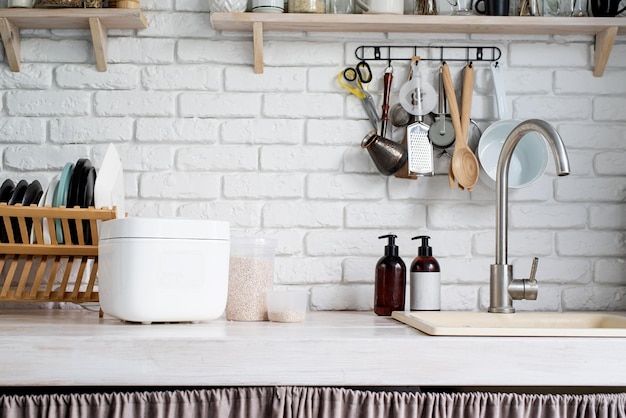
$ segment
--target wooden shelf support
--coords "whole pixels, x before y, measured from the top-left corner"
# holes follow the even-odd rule
[[[90,29],[95,56],[96,66],[99,71],[106,71],[107,67],[106,59],[107,55],[107,30],[112,29],[135,29],[139,30],[147,28],[147,20],[140,9],[94,8],[24,9],[20,8],[0,8],[0,32],[5,49],[10,70],[16,72],[20,71],[20,29]]]
[[[263,22],[254,22],[252,27],[253,37],[253,46],[254,68],[254,72],[257,74],[262,74],[264,70],[263,41]]]
[[[19,28],[8,19],[3,17],[0,20],[0,32],[5,51],[6,56],[11,72],[20,72],[20,63],[21,59],[20,48],[20,41]]]
[[[97,70],[104,73],[107,69],[107,30],[99,18],[91,17],[89,19],[89,23],[95,57]]]
[[[602,77],[604,73],[614,42],[618,32],[618,27],[616,26],[607,28],[598,34],[596,34],[595,39],[594,74],[595,77]]]

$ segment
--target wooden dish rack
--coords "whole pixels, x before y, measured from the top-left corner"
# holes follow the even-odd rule
[[[10,207],[5,203],[0,203],[0,218],[5,230],[7,242],[0,242],[0,301],[23,302],[70,302],[79,303],[99,301],[98,291],[94,289],[96,282],[98,262],[98,222],[116,218],[116,210],[105,208],[59,208],[15,205]],[[91,243],[86,242],[83,224],[88,224],[91,232]],[[70,225],[74,228],[78,243],[74,245],[71,241]],[[59,243],[57,239],[57,229],[60,225],[65,243]]]

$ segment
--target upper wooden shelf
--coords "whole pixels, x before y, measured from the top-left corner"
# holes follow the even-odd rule
[[[259,73],[263,72],[263,31],[334,32],[375,32],[496,34],[582,35],[595,35],[594,75],[599,77],[603,75],[616,35],[626,33],[626,19],[618,18],[577,17],[483,16],[450,16],[446,15],[430,16],[407,15],[327,14],[304,14],[290,13],[280,14],[258,13],[211,13],[211,22],[215,30],[252,31],[254,46],[254,62],[255,72]]]
[[[19,29],[90,29],[93,43],[97,70],[106,71],[106,64],[107,29],[147,29],[147,20],[140,9],[94,8],[21,9],[17,8],[0,9],[0,32],[6,53],[9,66],[12,71],[18,72],[20,64]]]

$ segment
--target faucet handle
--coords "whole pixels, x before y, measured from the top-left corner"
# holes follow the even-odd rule
[[[510,297],[514,300],[520,300],[524,299],[531,300],[536,300],[538,293],[538,284],[535,278],[538,264],[538,258],[534,257],[531,268],[530,277],[527,279],[511,279],[507,289]],[[511,274],[512,276],[512,269]]]
[[[538,258],[534,257],[531,268],[530,277],[526,280],[521,280],[523,287],[523,294],[522,299],[533,300],[537,300],[538,290],[538,284],[535,278],[538,262]]]
[[[529,279],[528,278],[529,283],[534,284],[536,283],[536,279],[535,279],[538,263],[538,257],[534,257],[531,268]]]

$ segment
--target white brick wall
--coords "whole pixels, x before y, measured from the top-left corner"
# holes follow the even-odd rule
[[[618,37],[604,77],[592,77],[593,38],[584,36],[515,36],[459,35],[267,33],[265,39],[265,72],[254,75],[251,37],[249,33],[215,32],[210,25],[206,0],[142,0],[150,28],[142,31],[110,31],[107,72],[96,72],[88,31],[22,31],[22,72],[12,74],[4,63],[0,68],[0,142],[2,178],[39,178],[45,183],[67,162],[87,155],[99,166],[107,143],[114,142],[123,158],[128,209],[134,216],[181,216],[230,220],[233,235],[255,234],[277,238],[276,285],[311,288],[313,309],[372,309],[374,267],[385,246],[379,235],[397,233],[401,256],[409,267],[419,244],[410,237],[428,233],[442,268],[443,309],[485,309],[488,303],[488,270],[494,259],[495,192],[480,182],[472,193],[449,189],[445,175],[413,181],[381,176],[359,142],[370,127],[359,102],[339,88],[334,78],[347,64],[355,64],[354,49],[361,44],[414,44],[495,45],[502,49],[509,106],[515,118],[543,118],[554,124],[561,133],[571,156],[572,175],[557,179],[552,161],[545,176],[529,188],[510,191],[510,255],[517,277],[528,277],[532,256],[539,256],[540,299],[514,303],[519,310],[626,309],[626,37]],[[498,117],[487,64],[477,63],[472,115],[483,129]],[[375,78],[369,89],[380,104],[384,63],[372,63]],[[392,102],[408,73],[405,63],[395,62]],[[423,63],[431,82],[435,83],[436,63]],[[458,86],[461,66],[455,63],[451,68]]]

